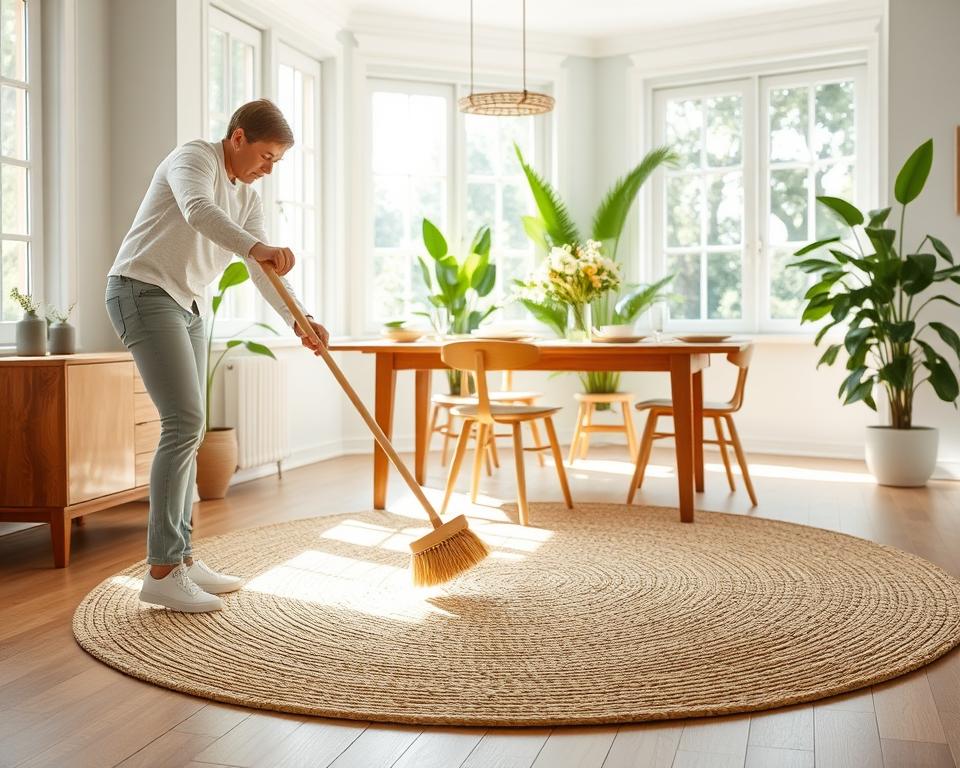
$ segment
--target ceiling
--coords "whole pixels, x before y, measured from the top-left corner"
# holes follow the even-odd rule
[[[806,8],[824,3],[828,0],[675,0],[527,0],[527,29],[536,33],[572,34],[597,39],[654,29],[706,22],[786,9]],[[470,2],[466,0],[327,0],[343,9],[346,15],[383,15],[435,21],[468,23]],[[522,7],[520,0],[474,0],[475,23],[479,26],[512,29],[521,27]]]

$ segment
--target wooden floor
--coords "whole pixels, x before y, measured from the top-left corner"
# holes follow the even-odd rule
[[[53,570],[46,526],[0,537],[0,766],[114,766],[156,768],[163,766],[380,767],[600,768],[769,766],[934,767],[960,765],[960,650],[899,680],[810,705],[750,715],[629,726],[540,729],[421,728],[283,716],[210,703],[130,679],[87,656],[73,641],[69,623],[75,606],[96,583],[144,555],[146,504],[138,503],[89,516],[86,525],[73,531],[73,563],[67,570]],[[886,489],[873,484],[861,463],[757,456],[750,457],[760,506],[751,512],[745,492],[730,494],[716,455],[707,454],[706,493],[698,496],[698,508],[757,515],[838,530],[916,553],[960,577],[960,483],[937,482],[924,489]],[[233,487],[226,500],[198,505],[195,536],[202,537],[269,522],[359,510],[370,506],[370,458],[354,455]],[[619,448],[600,447],[569,472],[574,500],[623,501],[632,468]],[[676,505],[676,488],[669,450],[658,449],[638,503]],[[530,499],[558,499],[554,469],[526,462]],[[483,494],[510,501],[514,490],[512,470],[505,468],[482,484]],[[441,487],[443,475],[433,455],[428,485]],[[391,504],[407,496],[397,477],[392,484]]]

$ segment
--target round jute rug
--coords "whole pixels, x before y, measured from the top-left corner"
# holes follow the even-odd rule
[[[427,531],[424,521],[391,513],[369,512],[300,520],[198,541],[197,553],[213,566],[250,578],[243,590],[226,597],[222,613],[190,616],[141,605],[138,598],[143,562],[102,582],[79,605],[72,624],[79,643],[92,655],[128,674],[182,692],[251,707],[331,717],[421,724],[542,725],[626,722],[752,711],[817,699],[900,675],[932,661],[960,642],[960,582],[922,558],[856,538],[819,529],[743,516],[699,512],[695,524],[680,524],[676,510],[581,503],[572,512],[557,504],[534,504],[528,529],[507,522],[473,519],[470,526],[494,548],[493,556],[468,574],[440,588],[419,591],[410,586],[407,543]]]

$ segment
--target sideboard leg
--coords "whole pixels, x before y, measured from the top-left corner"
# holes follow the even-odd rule
[[[70,517],[67,511],[63,508],[51,510],[50,515],[50,527],[55,568],[65,568],[69,563],[70,555],[71,533]]]

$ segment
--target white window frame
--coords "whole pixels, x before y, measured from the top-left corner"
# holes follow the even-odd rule
[[[469,93],[468,83],[459,76],[438,76],[430,78],[396,78],[372,72],[367,76],[363,115],[365,130],[365,142],[363,150],[363,212],[362,219],[364,244],[362,271],[364,279],[355,281],[351,297],[354,335],[368,335],[378,332],[380,324],[373,318],[372,293],[363,286],[373,285],[374,240],[374,193],[372,159],[372,120],[371,99],[374,91],[386,91],[410,94],[443,95],[449,99],[447,126],[447,220],[443,233],[453,250],[460,242],[472,237],[474,233],[466,231],[466,132],[464,116],[458,109],[457,100]],[[554,175],[549,160],[552,156],[553,129],[550,120],[537,121],[534,139],[534,156],[527,158],[544,178],[551,180]],[[502,298],[509,293],[509,288],[503,287],[498,269],[497,284],[494,295]],[[523,320],[512,321],[515,325],[534,328],[537,324],[531,317]],[[495,89],[500,83],[486,83],[476,86],[476,90]],[[552,90],[548,84],[533,86],[546,91]],[[417,279],[416,267],[411,263],[412,279]]]
[[[19,287],[23,292],[31,294],[35,300],[46,301],[44,273],[42,184],[42,140],[41,45],[41,7],[36,0],[23,0],[25,6],[26,40],[26,81],[21,81],[0,77],[0,82],[26,88],[27,138],[28,148],[26,161],[3,157],[3,163],[28,168],[28,235],[1,234],[3,240],[28,242],[28,285]],[[13,345],[15,341],[15,321],[0,322],[0,346]],[[11,287],[3,285],[2,290],[7,295]]]
[[[817,327],[813,324],[800,325],[799,319],[766,319],[769,308],[769,265],[766,252],[769,196],[767,181],[769,144],[767,129],[767,98],[770,88],[850,79],[854,81],[856,104],[856,140],[855,191],[856,200],[862,209],[876,196],[869,167],[869,158],[876,155],[868,125],[871,105],[868,96],[868,62],[856,61],[839,66],[819,65],[803,66],[784,72],[784,66],[773,66],[721,80],[705,77],[702,84],[688,84],[696,79],[687,75],[685,85],[658,84],[652,91],[652,137],[654,146],[665,142],[664,106],[667,100],[673,98],[708,97],[726,92],[738,84],[746,89],[743,105],[744,211],[743,225],[742,317],[738,320],[714,319],[691,320],[667,318],[664,322],[664,331],[677,332],[701,329],[719,331],[782,334],[815,334]],[[653,176],[650,210],[651,247],[645,272],[658,279],[666,274],[663,246],[665,236],[664,173]],[[810,210],[813,214],[816,190],[810,189]]]
[[[312,169],[313,173],[314,201],[311,205],[296,201],[290,202],[303,210],[305,221],[308,212],[312,212],[314,249],[312,253],[295,254],[303,269],[303,295],[298,297],[308,308],[316,305],[321,270],[323,193],[322,178],[322,117],[323,111],[322,94],[322,65],[320,61],[303,53],[282,40],[277,43],[277,60],[273,75],[276,81],[274,92],[279,94],[279,69],[282,64],[314,77],[313,102],[315,113],[313,123],[312,150],[314,154]],[[272,192],[271,221],[275,223],[279,215],[277,198],[279,194],[278,183],[274,177],[269,179]],[[256,303],[265,313],[270,311],[270,307],[262,299]],[[292,158],[285,157],[281,162],[291,162]]]

